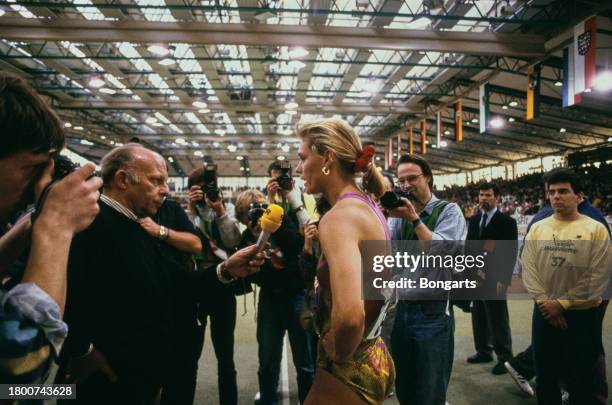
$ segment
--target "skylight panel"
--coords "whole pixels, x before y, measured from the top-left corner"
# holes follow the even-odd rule
[[[197,131],[201,133],[206,133],[206,134],[210,133],[210,132],[204,124],[200,123],[201,124],[197,124],[196,127]]]
[[[187,120],[194,124],[201,124],[201,122],[197,116],[192,112],[188,112],[184,114],[184,115]]]
[[[170,120],[166,118],[163,114],[159,112],[155,112],[155,114],[154,114],[157,119],[166,124],[170,124],[171,122]]]
[[[357,27],[362,19],[368,21],[370,17],[356,17],[348,15],[338,14],[332,14],[330,18],[328,18],[328,26],[347,27]],[[353,10],[355,6],[355,0],[339,0],[335,1],[336,8],[333,8],[342,11],[346,11]]]
[[[165,6],[166,4],[164,0],[134,0],[136,4],[144,7],[142,11],[146,19],[150,21],[171,22],[175,22],[176,20],[172,15],[169,9],[165,8],[164,9],[156,8],[146,8],[146,6]]]
[[[76,7],[78,11],[82,14],[85,19],[90,20],[106,20],[106,17],[95,7]],[[85,5],[89,5],[93,6],[93,3],[89,0],[73,0],[73,4]]]
[[[184,132],[174,124],[170,124],[169,127],[171,129],[175,132],[183,134],[182,133]]]
[[[32,18],[37,18],[37,17],[23,6],[19,5],[11,5],[10,7],[15,11],[19,13],[22,17],[31,19]],[[11,3],[15,3],[16,0],[8,0],[10,4]]]

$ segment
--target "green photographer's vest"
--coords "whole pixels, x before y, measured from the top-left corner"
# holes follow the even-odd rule
[[[420,218],[422,222],[426,225],[429,230],[433,232],[436,224],[440,215],[444,209],[448,205],[448,201],[438,200],[436,204],[432,210],[431,215],[424,211],[420,214]],[[403,219],[402,222],[402,226],[401,230],[402,240],[418,240],[414,227],[410,221]]]

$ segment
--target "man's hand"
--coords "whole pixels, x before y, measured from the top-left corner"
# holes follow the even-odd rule
[[[95,373],[100,372],[106,376],[111,382],[116,382],[118,378],[116,374],[107,361],[101,352],[94,348],[91,352],[82,357],[76,358],[70,360],[66,376],[66,383],[82,383]]]
[[[144,230],[151,236],[157,238],[159,238],[160,234],[160,225],[158,224],[149,217],[139,219],[139,223]]]
[[[225,269],[234,277],[239,278],[243,278],[253,273],[257,272],[264,261],[264,256],[263,252],[257,252],[257,245],[252,245],[238,251],[225,260]]]
[[[497,296],[498,295],[502,295],[506,294],[508,286],[500,282],[497,282],[496,289]]]
[[[538,302],[538,306],[541,313],[544,318],[553,326],[563,330],[567,329],[567,324],[566,320],[564,316],[564,310],[560,303],[556,300],[546,300]]]
[[[280,187],[280,186],[276,178],[273,178],[268,181],[266,188],[267,186],[269,201],[272,202],[275,195],[279,195],[283,198],[285,198],[291,193],[293,189],[291,190],[286,190]]]
[[[99,190],[102,185],[102,180],[98,177],[90,177],[96,169],[92,163],[88,163],[60,181],[51,186],[36,224],[43,223],[47,225],[57,233],[66,232],[70,237],[88,227],[95,218],[99,211],[98,200],[100,195]]]
[[[189,203],[190,207],[193,209],[196,203],[199,202],[203,201],[204,197],[204,194],[200,186],[195,185],[190,188],[188,193]]]
[[[411,201],[404,197],[399,198],[403,204],[401,206],[388,211],[390,217],[402,218],[410,221],[414,221],[418,219],[419,215]]]
[[[220,194],[218,199],[215,201],[210,200],[207,196],[204,196],[206,205],[214,210],[218,218],[225,214],[225,209],[223,199],[221,194]]]

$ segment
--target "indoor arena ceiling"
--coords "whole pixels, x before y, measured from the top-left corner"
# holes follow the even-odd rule
[[[580,107],[561,109],[562,47],[568,43],[573,25],[594,13],[609,22],[611,1],[527,0],[235,0],[215,1],[175,0],[80,0],[34,1],[0,0],[0,69],[12,71],[31,80],[39,91],[49,97],[66,124],[71,149],[95,161],[114,145],[125,143],[134,136],[166,157],[174,175],[188,172],[209,157],[219,164],[221,175],[239,175],[249,169],[250,175],[264,175],[268,163],[281,154],[294,160],[299,142],[293,133],[295,123],[335,115],[346,119],[366,141],[376,142],[380,156],[389,137],[405,133],[425,116],[431,145],[435,138],[435,112],[442,107],[446,141],[441,148],[428,148],[427,155],[438,172],[457,172],[612,142],[612,96],[591,92]],[[524,120],[527,66],[542,61],[541,116],[527,124]],[[478,86],[485,81],[491,83],[491,111],[508,121],[504,127],[485,134],[478,134]],[[460,97],[463,103],[464,142],[453,142],[453,109],[444,109]],[[612,27],[598,29],[598,48],[612,67]],[[419,150],[419,136],[415,136],[415,150]],[[406,151],[407,136],[401,136]]]

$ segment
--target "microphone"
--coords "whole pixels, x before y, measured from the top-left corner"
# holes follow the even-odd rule
[[[257,243],[257,253],[261,252],[268,241],[271,234],[278,230],[281,225],[284,213],[284,209],[280,206],[275,204],[270,204],[261,217],[261,225],[262,231],[259,236]]]

